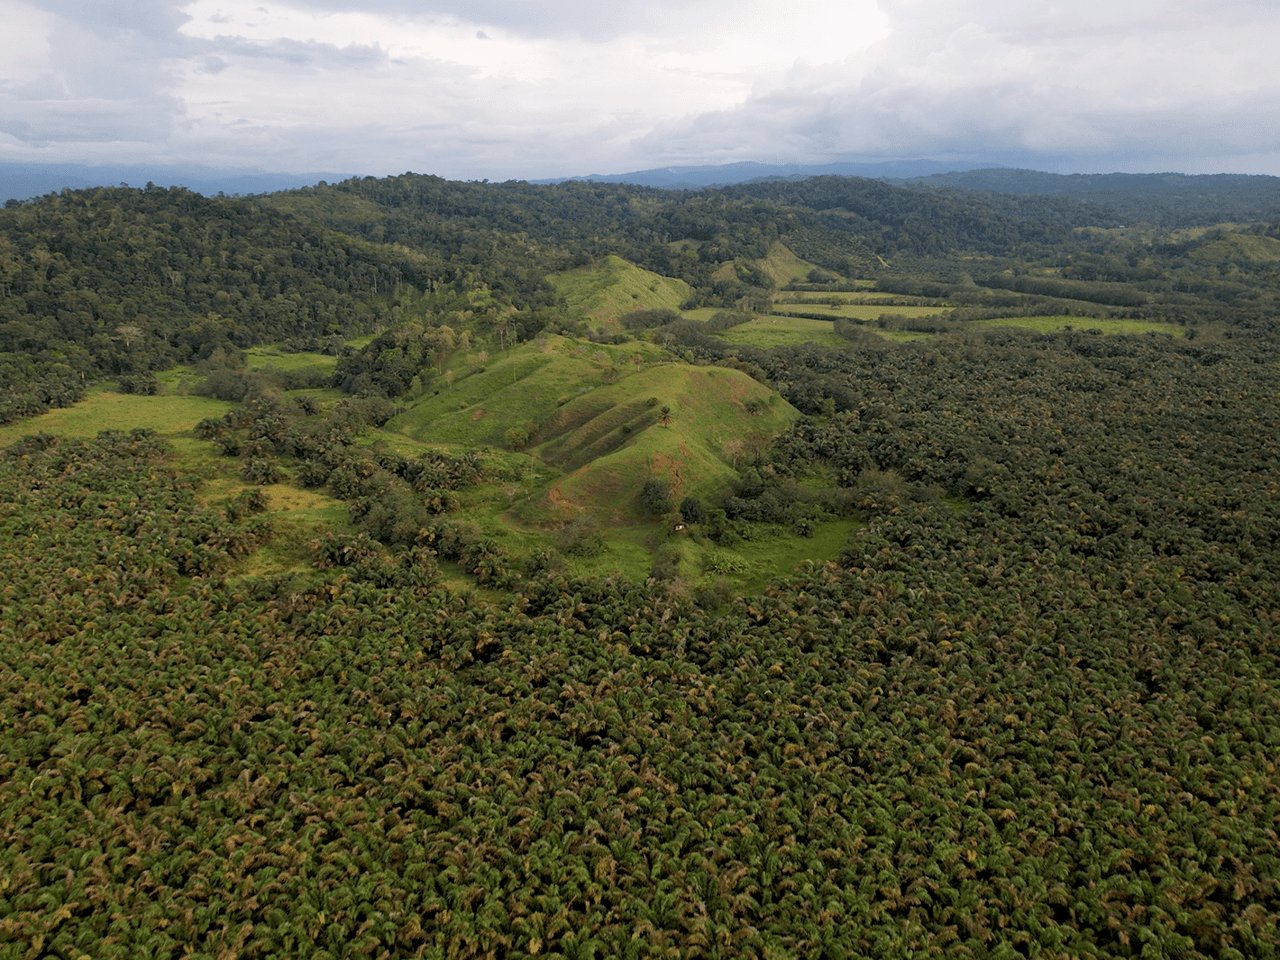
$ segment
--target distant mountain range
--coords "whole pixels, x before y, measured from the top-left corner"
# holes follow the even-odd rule
[[[220,192],[230,195],[268,193],[316,184],[322,180],[332,183],[348,179],[353,173],[315,172],[294,174],[256,170],[226,170],[203,166],[179,166],[52,164],[0,162],[0,204],[9,199],[25,200],[63,190],[126,184],[139,188],[152,181],[159,186],[181,186],[210,197]],[[699,189],[770,178],[804,179],[809,177],[832,175],[881,179],[912,179],[958,171],[974,170],[974,166],[923,159],[879,162],[844,162],[814,165],[741,162],[721,165],[668,167],[621,174],[555,178],[529,181],[538,184],[553,184],[573,180],[634,184],[674,189]]]
[[[875,179],[900,179],[925,177],[951,171],[961,172],[976,169],[976,165],[952,163],[926,159],[872,162],[839,162],[824,164],[770,164],[754,162],[739,162],[717,165],[665,167],[612,175],[590,175],[529,181],[540,184],[554,184],[572,180],[631,184],[672,189],[695,189],[724,186],[763,179],[802,179],[817,176],[839,176]]]
[[[1071,221],[1066,204],[1080,211],[1093,210],[1090,220],[1102,221],[1107,213],[1119,224],[1149,223],[1166,227],[1211,226],[1224,220],[1235,222],[1274,222],[1280,219],[1280,176],[1229,174],[1192,175],[1173,173],[1054,174],[1022,169],[997,168],[950,172],[917,177],[886,179],[891,184],[914,189],[978,193],[984,203],[1006,214],[1060,222]],[[1039,207],[1027,206],[1038,201]]]
[[[815,164],[775,164],[744,162],[717,165],[665,167],[619,174],[533,180],[533,184],[554,184],[575,180],[692,190],[787,181],[797,182],[816,177],[859,177],[915,190],[972,192],[983,195],[983,203],[1007,215],[1059,223],[1065,226],[1151,223],[1166,226],[1211,225],[1226,215],[1236,222],[1280,220],[1280,177],[1230,174],[1190,175],[1175,173],[1058,174],[1000,166],[979,168],[926,159]],[[225,170],[201,166],[29,164],[0,162],[0,204],[10,199],[25,200],[63,190],[121,184],[140,187],[152,182],[161,187],[181,186],[207,196],[265,194],[326,182],[339,183],[353,174],[317,172],[294,174],[256,170]]]
[[[123,183],[140,188],[151,182],[164,187],[181,186],[207,196],[222,192],[230,195],[268,193],[316,184],[320,181],[339,182],[350,177],[351,173],[328,173],[320,172],[291,174],[250,169],[225,170],[202,166],[163,166],[107,164],[94,166],[81,164],[43,164],[0,162],[0,204],[10,199],[27,200],[66,188],[77,189],[99,186],[115,186]]]

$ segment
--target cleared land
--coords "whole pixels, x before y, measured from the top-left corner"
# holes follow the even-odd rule
[[[191,429],[202,419],[221,416],[234,405],[213,399],[196,396],[147,396],[119,394],[105,384],[89,388],[81,402],[71,407],[52,410],[40,416],[0,427],[0,446],[10,445],[25,435],[44,433],[70,437],[91,438],[106,430],[148,429],[172,443],[179,460],[184,463],[202,461],[208,444],[194,439]]]
[[[773,314],[782,315],[799,313],[828,315],[832,320],[845,319],[865,322],[877,320],[882,316],[887,315],[915,318],[949,313],[952,307],[944,306],[865,304],[867,303],[843,302],[839,304],[831,304],[818,301],[807,301],[799,303],[774,302]]]
[[[848,341],[833,332],[831,321],[806,318],[781,316],[755,317],[745,323],[716,334],[730,342],[762,348],[791,345],[806,342],[825,344],[834,346],[847,345]]]
[[[572,311],[579,311],[601,329],[612,331],[620,330],[619,318],[638,310],[663,309],[677,310],[690,296],[690,287],[684,281],[663,276],[642,269],[619,257],[610,255],[600,263],[549,276],[549,280],[558,293],[566,299]]]
[[[1103,319],[1073,316],[1046,316],[993,319],[966,321],[963,325],[983,328],[1016,327],[1046,333],[1072,329],[1077,330],[1097,330],[1104,334],[1130,334],[1153,333],[1176,337],[1185,336],[1185,329],[1167,324],[1136,320],[1118,319]]]

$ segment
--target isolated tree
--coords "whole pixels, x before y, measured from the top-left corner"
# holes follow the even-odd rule
[[[121,324],[116,327],[115,331],[119,338],[124,341],[126,348],[131,348],[132,344],[142,336],[142,331],[138,326],[131,324]]]
[[[670,485],[667,481],[651,477],[645,483],[641,489],[639,498],[642,508],[648,513],[655,516],[660,516],[668,511],[671,505],[670,500],[671,492]]]
[[[680,502],[679,510],[682,518],[686,524],[695,524],[703,522],[707,516],[704,506],[698,498],[693,496],[687,496]]]

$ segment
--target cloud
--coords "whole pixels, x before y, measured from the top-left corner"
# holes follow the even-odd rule
[[[16,68],[7,65],[0,79],[0,132],[27,146],[44,144],[83,145],[92,153],[96,145],[126,141],[154,141],[167,136],[183,105],[172,93],[173,77],[165,55],[173,49],[172,33],[181,19],[171,4],[138,2],[115,5],[53,1],[37,4],[0,1],[0,12],[17,33],[16,45],[26,52],[26,64],[20,54]],[[32,70],[39,74],[27,79]]]
[[[1059,0],[1058,5],[1007,0],[621,0],[606,4],[559,0],[0,0],[8,50],[0,72],[0,156],[75,160],[189,159],[279,169],[354,168],[377,174],[412,169],[464,178],[539,177],[726,160],[824,161],[928,156],[1067,169],[1086,163],[1180,169],[1211,163],[1252,163],[1252,172],[1280,172],[1280,83],[1270,65],[1280,34],[1272,0]]]
[[[348,44],[342,47],[332,44],[284,39],[267,42],[252,42],[230,39],[217,43],[218,54],[201,59],[201,73],[220,73],[238,61],[275,62],[277,68],[292,78],[324,71],[364,71],[386,65],[389,59],[388,54],[377,45]],[[211,60],[217,63],[217,69],[210,71],[207,67]]]
[[[751,137],[787,144],[804,158],[931,156],[962,158],[1017,158],[1071,164],[1088,157],[1149,162],[1154,158],[1219,157],[1280,149],[1280,82],[1269,65],[1280,34],[1280,21],[1260,4],[1219,4],[1184,2],[1174,6],[1142,0],[1120,4],[1088,0],[1058,7],[989,0],[886,0],[892,34],[856,61],[795,69],[781,82],[757,91],[733,108],[701,115],[645,138],[642,150],[665,150],[670,161],[694,158],[729,143],[748,144]]]
[[[697,34],[716,24],[732,26],[735,5],[719,0],[612,0],[608,3],[579,0],[372,0],[363,3],[352,0],[293,0],[294,8],[321,15],[362,13],[408,21],[450,20],[496,30],[511,36],[532,39],[574,38],[591,42],[607,42],[626,36],[670,37]],[[778,10],[779,19],[787,12]]]

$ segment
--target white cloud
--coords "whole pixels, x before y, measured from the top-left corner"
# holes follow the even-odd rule
[[[0,22],[5,24],[4,52],[0,61],[0,84],[7,85],[32,81],[47,73],[47,62],[49,54],[48,38],[53,18],[46,12],[28,4],[11,0],[0,0]]]
[[[1270,0],[1080,0],[1029,4],[1022,0],[877,0],[613,0],[288,0],[0,0],[7,49],[0,61],[0,158],[99,159],[182,159],[281,169],[347,168],[378,174],[413,169],[457,177],[549,176],[736,159],[791,161],[925,156],[998,160],[1048,168],[1103,162],[1187,169],[1210,161],[1280,173],[1280,84],[1269,64],[1280,41],[1280,21]]]
[[[861,70],[835,64],[818,70],[794,70],[783,82],[757,92],[731,110],[694,118],[668,137],[690,158],[725,142],[745,142],[749,134],[793,142],[807,157],[864,156],[1038,157],[1069,163],[1080,157],[1137,158],[1248,154],[1250,143],[1264,155],[1280,146],[1280,84],[1269,64],[1280,36],[1280,19],[1259,4],[1240,4],[1221,17],[1222,3],[1184,2],[1175,6],[1142,0],[1126,3],[1079,2],[1054,8],[1002,0],[893,0],[888,3],[893,33],[869,52]]]
[[[698,34],[677,16],[617,19],[605,40],[591,40],[567,28],[552,38],[556,17],[598,8],[561,3],[541,30],[527,30],[519,19],[504,19],[468,7],[468,18],[444,4],[406,9],[392,3],[352,10],[338,5],[259,3],[252,0],[198,0],[185,6],[183,35],[206,44],[226,66],[213,76],[202,65],[184,72],[180,89],[192,121],[209,130],[233,115],[238,124],[358,123],[366,143],[376,117],[381,162],[394,168],[449,162],[451,175],[552,175],[568,169],[630,160],[628,145],[670,119],[730,106],[749,96],[760,83],[782,78],[798,57],[818,61],[841,58],[883,36],[883,20],[871,3],[812,1],[785,6],[760,0],[746,4],[703,3],[692,13],[694,22],[718,12],[714,29]],[[359,78],[342,78],[340,90],[310,61],[303,91],[277,79],[278,67],[267,62],[300,41],[313,49],[347,50],[350,44],[377,45],[387,57]],[[340,147],[329,146],[329,166],[349,161],[353,137]],[[407,134],[398,141],[392,131],[432,130],[429,148]]]

